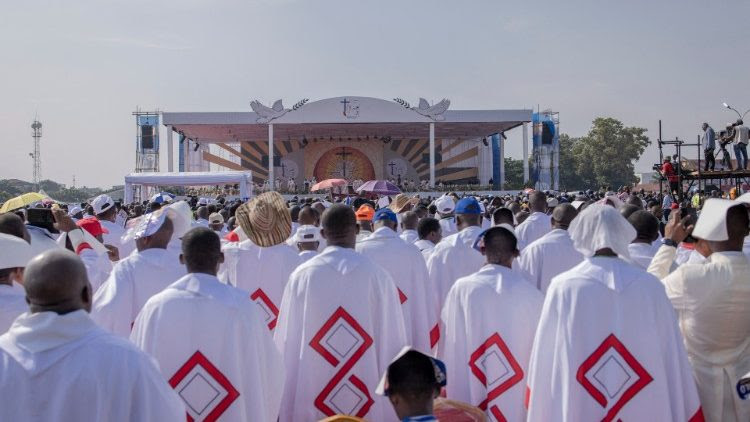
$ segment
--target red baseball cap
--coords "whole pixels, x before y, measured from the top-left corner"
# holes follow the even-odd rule
[[[77,221],[77,226],[84,230],[85,230],[95,237],[104,234],[109,233],[109,231],[102,227],[98,219],[94,217],[90,217],[88,218],[84,218]]]

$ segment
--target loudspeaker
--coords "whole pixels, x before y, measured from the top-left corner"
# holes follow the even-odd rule
[[[261,158],[263,167],[268,167],[269,159],[268,155],[263,155]],[[280,167],[281,163],[281,157],[277,155],[278,156],[274,156],[274,167]]]
[[[150,150],[154,149],[154,127],[151,125],[141,125],[141,150]]]
[[[542,145],[552,145],[553,141],[554,131],[554,127],[552,122],[546,121],[542,121],[542,134],[541,141]]]

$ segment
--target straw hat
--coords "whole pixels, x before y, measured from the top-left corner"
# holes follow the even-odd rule
[[[414,205],[419,202],[419,198],[410,198],[406,195],[402,193],[397,195],[394,199],[390,205],[391,210],[398,214],[402,212],[404,208],[408,205]]]
[[[253,243],[261,247],[268,247],[280,244],[287,240],[291,234],[291,217],[283,197],[274,191],[261,194],[238,208],[235,215],[238,224]]]

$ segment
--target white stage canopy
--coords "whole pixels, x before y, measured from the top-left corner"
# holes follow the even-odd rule
[[[247,198],[252,194],[251,171],[224,171],[222,172],[170,172],[148,173],[132,173],[125,176],[125,180],[124,197],[125,203],[129,203],[133,202],[133,191],[132,187],[135,185],[146,186],[193,186],[231,184],[239,184],[240,198]]]

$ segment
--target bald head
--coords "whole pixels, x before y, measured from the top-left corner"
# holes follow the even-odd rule
[[[22,218],[13,213],[4,213],[0,215],[0,233],[3,233],[21,238],[30,243],[30,236]]]
[[[546,213],[547,209],[546,195],[540,191],[533,191],[529,196],[529,207],[532,212],[539,212]]]
[[[493,225],[497,225],[505,223],[513,226],[514,224],[513,212],[507,208],[502,207],[497,209],[493,213]]]
[[[301,208],[298,217],[298,223],[301,225],[309,225],[320,226],[320,214],[317,209],[310,206],[305,206]]]
[[[658,238],[659,224],[658,220],[650,213],[644,210],[637,210],[630,215],[627,219],[637,232],[636,239],[634,239],[632,243],[645,243],[650,244]]]
[[[519,255],[517,247],[517,239],[510,231],[503,227],[493,227],[488,229],[484,236],[484,245],[482,249],[483,253],[486,257],[487,263],[490,264],[502,265],[510,268],[512,264],[512,260]]]
[[[567,230],[569,226],[573,220],[577,215],[577,211],[574,206],[568,203],[563,203],[554,208],[551,218],[552,226],[555,228],[560,229]]]
[[[91,307],[91,290],[85,266],[75,253],[62,249],[53,249],[45,252],[32,259],[26,267],[24,274],[24,286],[26,293],[26,299],[32,313],[49,311],[64,314],[83,309],[90,313]]]
[[[197,208],[196,213],[197,218],[200,219],[208,220],[210,214],[208,208],[204,206],[200,206],[202,207]]]
[[[403,230],[416,230],[418,223],[419,219],[417,213],[412,211],[407,212],[402,214],[401,225]]]
[[[323,213],[322,222],[322,235],[327,241],[328,245],[336,246],[353,249],[356,242],[356,217],[354,212],[350,207],[340,204],[335,204],[329,208]]]

